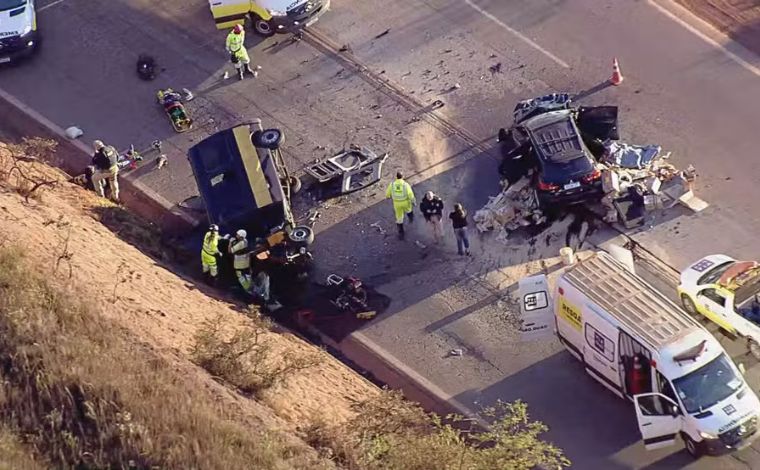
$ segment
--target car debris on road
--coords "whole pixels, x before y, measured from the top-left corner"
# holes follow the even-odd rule
[[[500,129],[498,140],[502,146],[503,160],[499,168],[504,189],[475,214],[474,219],[479,232],[498,230],[497,239],[505,242],[511,232],[521,227],[547,223],[563,211],[571,211],[575,205],[582,205],[609,223],[621,223],[627,230],[643,225],[647,213],[672,207],[679,203],[696,212],[707,208],[707,203],[696,197],[692,191],[697,172],[692,165],[683,172],[668,162],[671,154],[657,145],[633,145],[619,140],[617,125],[617,106],[571,107],[572,99],[568,93],[556,93],[519,102],[514,109],[514,124],[508,130]]]

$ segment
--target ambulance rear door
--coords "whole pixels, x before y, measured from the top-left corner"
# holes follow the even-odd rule
[[[209,0],[209,4],[217,29],[229,29],[233,27],[237,24],[244,24],[248,15],[251,10],[251,0]]]

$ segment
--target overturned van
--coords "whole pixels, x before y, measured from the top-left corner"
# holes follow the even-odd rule
[[[552,296],[545,275],[533,277],[534,282],[521,283],[520,294],[525,310],[553,309],[557,337],[569,352],[583,363],[587,373],[617,395],[634,403],[640,431],[647,450],[673,445],[678,435],[683,438],[687,451],[695,458],[705,453],[716,454],[745,447],[757,437],[760,401],[744,380],[743,375],[716,339],[705,329],[666,297],[605,252],[600,252],[568,268],[559,276]]]

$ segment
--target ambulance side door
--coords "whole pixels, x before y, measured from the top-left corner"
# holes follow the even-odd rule
[[[674,444],[677,436],[681,429],[681,419],[679,406],[665,395],[658,393],[646,393],[633,396],[639,428],[646,450],[652,450],[669,446]]]

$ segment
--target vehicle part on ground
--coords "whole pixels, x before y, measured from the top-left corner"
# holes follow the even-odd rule
[[[304,171],[313,178],[321,185],[339,184],[336,194],[348,194],[363,189],[376,183],[382,178],[382,166],[388,157],[388,152],[380,155],[366,147],[351,146],[348,150],[344,150],[333,156],[316,162],[306,167]]]
[[[288,238],[291,242],[299,244],[309,245],[313,243],[314,239],[314,232],[311,227],[305,226],[295,226],[288,234]]]

